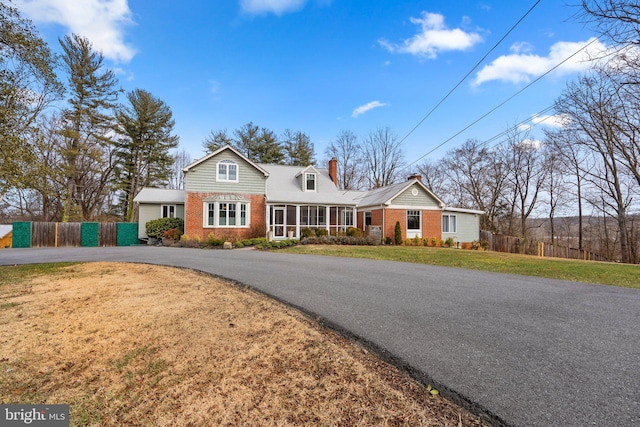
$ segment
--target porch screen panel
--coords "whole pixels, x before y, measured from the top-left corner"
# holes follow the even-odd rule
[[[286,210],[286,225],[290,227],[296,225],[296,207],[292,205],[287,205]]]

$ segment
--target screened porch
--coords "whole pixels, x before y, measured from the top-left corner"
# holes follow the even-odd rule
[[[267,229],[269,237],[273,239],[300,238],[302,228],[308,228],[312,230],[321,229],[327,230],[328,234],[338,234],[345,231],[350,227],[357,227],[356,222],[355,207],[351,206],[298,205],[286,204],[272,204],[267,206],[266,219],[267,217]]]

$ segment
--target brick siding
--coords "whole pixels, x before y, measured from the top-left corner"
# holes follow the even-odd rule
[[[188,192],[185,203],[185,234],[190,238],[197,236],[202,240],[206,240],[210,233],[218,239],[225,238],[231,241],[256,237],[265,237],[266,233],[266,224],[265,211],[266,207],[264,195],[246,194],[236,194],[240,197],[250,201],[250,223],[248,228],[220,228],[204,227],[204,199],[212,197],[219,193],[210,193]]]

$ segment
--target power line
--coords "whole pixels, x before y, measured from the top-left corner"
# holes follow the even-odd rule
[[[431,110],[400,140],[399,144],[402,144],[437,108],[468,78],[485,60],[506,38],[531,12],[540,2],[542,0],[537,0],[531,7],[493,46],[465,75]]]
[[[417,159],[406,166],[407,168],[411,166],[428,155],[432,153],[452,140],[479,122],[507,103],[546,76],[557,69],[566,62],[585,49],[598,40],[595,38],[565,59],[532,81],[524,87],[502,102],[456,133],[452,136],[441,143],[422,156]]]

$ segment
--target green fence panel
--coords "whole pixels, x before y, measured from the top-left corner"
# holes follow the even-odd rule
[[[12,245],[13,248],[31,248],[31,222],[13,222],[13,226]]]
[[[140,243],[138,237],[138,223],[117,223],[117,246],[125,246],[136,245]]]
[[[83,222],[81,225],[81,247],[97,247],[99,244],[99,223],[95,222]]]

